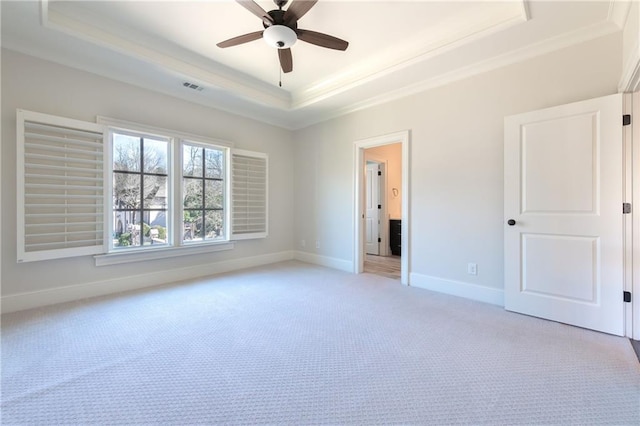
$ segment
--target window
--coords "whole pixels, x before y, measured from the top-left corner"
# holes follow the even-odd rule
[[[182,145],[182,160],[183,220],[183,241],[187,243],[192,242],[221,239],[225,239],[225,158],[226,150],[210,147],[196,145],[185,141]]]
[[[122,121],[100,118],[98,124],[18,110],[18,201],[17,205],[18,221],[17,244],[18,262],[97,254],[96,265],[103,265],[231,249],[230,241],[266,237],[268,221],[268,158],[266,154],[234,149],[227,143]]]
[[[134,247],[156,244],[167,244],[168,212],[169,183],[168,166],[169,140],[150,136],[126,134],[119,132],[111,132],[112,146],[113,198],[112,204],[113,218],[113,248]]]

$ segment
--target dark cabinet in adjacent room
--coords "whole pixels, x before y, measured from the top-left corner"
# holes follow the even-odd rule
[[[390,246],[392,255],[401,255],[401,220],[397,219],[390,219]]]

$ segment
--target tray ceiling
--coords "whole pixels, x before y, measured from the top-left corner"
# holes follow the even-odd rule
[[[224,49],[217,48],[216,43],[231,37],[263,29],[260,20],[233,1],[49,1],[2,2],[2,46],[8,48],[205,105],[227,110],[286,128],[299,128],[332,117],[412,93],[620,30],[628,12],[628,3],[617,1],[588,2],[506,1],[343,1],[321,0],[298,22],[299,27],[330,34],[350,42],[346,52],[325,49],[299,41],[292,48],[294,69],[292,73],[282,75],[282,87],[278,87],[279,71],[277,52],[262,40]],[[266,10],[277,8],[271,0],[256,2]],[[185,81],[201,86],[201,92],[186,88]]]

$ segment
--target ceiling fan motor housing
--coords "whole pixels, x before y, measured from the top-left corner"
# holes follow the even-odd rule
[[[287,26],[283,25],[272,25],[264,30],[263,34],[263,38],[267,44],[275,48],[282,49],[289,48],[294,45],[297,40],[297,35],[295,31]]]
[[[266,12],[270,17],[272,19],[273,23],[263,20],[263,24],[264,28],[266,28],[272,25],[285,25],[289,27],[294,30],[298,29],[297,28],[297,19],[291,19],[286,24],[284,18],[286,11],[282,10],[272,10],[267,12]]]

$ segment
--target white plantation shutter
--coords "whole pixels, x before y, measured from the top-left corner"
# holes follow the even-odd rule
[[[231,240],[255,238],[263,238],[267,236],[268,228],[268,218],[267,214],[268,208],[268,158],[266,154],[240,150],[231,150]]]
[[[104,158],[103,127],[96,124],[21,110],[17,111],[17,236],[18,262],[21,262],[104,253]]]

